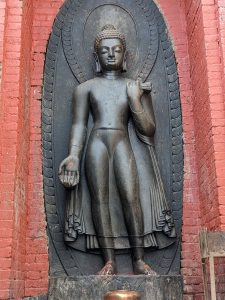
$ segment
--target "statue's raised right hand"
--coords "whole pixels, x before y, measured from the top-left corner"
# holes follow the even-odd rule
[[[79,162],[77,158],[74,156],[70,155],[62,161],[59,167],[59,178],[62,183],[65,187],[70,188],[75,187],[79,182]]]

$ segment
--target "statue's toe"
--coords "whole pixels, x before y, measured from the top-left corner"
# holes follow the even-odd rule
[[[116,270],[115,263],[112,261],[108,261],[105,265],[97,274],[97,275],[106,276],[114,275],[116,274]]]
[[[158,275],[152,268],[147,265],[146,269],[145,267],[144,270],[144,274],[147,275],[155,276]]]

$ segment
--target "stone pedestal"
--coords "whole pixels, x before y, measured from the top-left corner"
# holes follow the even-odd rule
[[[117,276],[82,276],[76,277],[54,278],[50,278],[49,300],[103,300],[104,295],[109,291],[126,289],[140,292],[141,296],[141,300],[182,300],[183,289],[182,278],[181,276],[139,276],[127,275],[121,276],[115,275]]]

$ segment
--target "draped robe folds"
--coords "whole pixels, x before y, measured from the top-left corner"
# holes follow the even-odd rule
[[[137,127],[134,120],[129,121],[128,129],[130,141],[135,157],[137,167],[139,182],[139,193],[143,216],[144,232],[143,231],[144,243],[144,247],[164,248],[175,242],[176,233],[172,216],[166,196],[155,152],[153,138],[143,135]],[[65,241],[69,246],[82,251],[99,251],[99,247],[98,238],[94,226],[93,217],[91,207],[91,199],[85,174],[84,164],[86,151],[88,140],[93,124],[90,116],[88,124],[88,132],[81,162],[80,173],[80,182],[74,189],[70,191],[66,206],[65,217]],[[113,239],[114,249],[126,249],[130,248],[129,237],[126,226],[122,207],[114,176],[113,167],[110,165],[109,188],[109,208],[111,219],[112,230],[113,234],[111,238]]]

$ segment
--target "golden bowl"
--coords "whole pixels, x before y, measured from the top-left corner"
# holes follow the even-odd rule
[[[117,291],[113,291],[109,292],[104,296],[104,300],[140,300],[140,294],[138,292],[125,290],[119,290]]]

